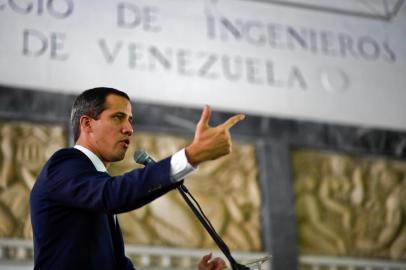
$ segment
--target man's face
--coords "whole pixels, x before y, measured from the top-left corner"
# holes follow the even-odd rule
[[[106,163],[122,160],[129,146],[132,133],[133,135],[132,120],[132,114],[131,103],[126,98],[112,94],[111,94],[106,97],[105,105],[106,103],[106,109],[100,114],[98,119],[91,119],[92,131],[90,135],[91,147],[93,152],[100,157],[103,162]]]

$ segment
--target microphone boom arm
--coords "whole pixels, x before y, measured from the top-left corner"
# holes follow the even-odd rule
[[[196,207],[189,198],[187,194],[193,197],[183,183],[177,188],[182,197],[195,215],[209,234],[214,241],[229,261],[231,266],[233,270],[247,270],[251,268],[238,263],[232,256],[230,251],[228,247],[215,230],[206,217],[202,211],[196,208]]]
[[[214,241],[229,261],[231,266],[233,270],[249,270],[250,268],[244,265],[238,263],[233,257],[228,247],[215,230],[195,199],[194,198],[183,183],[183,181],[177,188],[182,197],[195,215],[209,234]],[[144,150],[140,149],[134,153],[134,159],[136,163],[145,165],[156,163]],[[198,205],[199,209],[195,206],[188,196],[189,195],[194,201]]]

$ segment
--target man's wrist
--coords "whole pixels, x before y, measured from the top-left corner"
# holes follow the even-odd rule
[[[196,156],[195,153],[193,146],[194,145],[190,145],[185,148],[185,154],[188,161],[192,166],[196,168],[200,163],[195,157]]]

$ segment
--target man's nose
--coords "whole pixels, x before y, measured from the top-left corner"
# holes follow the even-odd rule
[[[128,123],[123,126],[123,128],[122,132],[127,135],[130,136],[134,133],[134,130],[131,123],[128,122]]]

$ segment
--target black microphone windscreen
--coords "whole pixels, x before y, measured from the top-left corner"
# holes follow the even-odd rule
[[[135,151],[134,155],[134,159],[136,163],[146,165],[147,163],[148,156],[146,152],[142,149]]]

